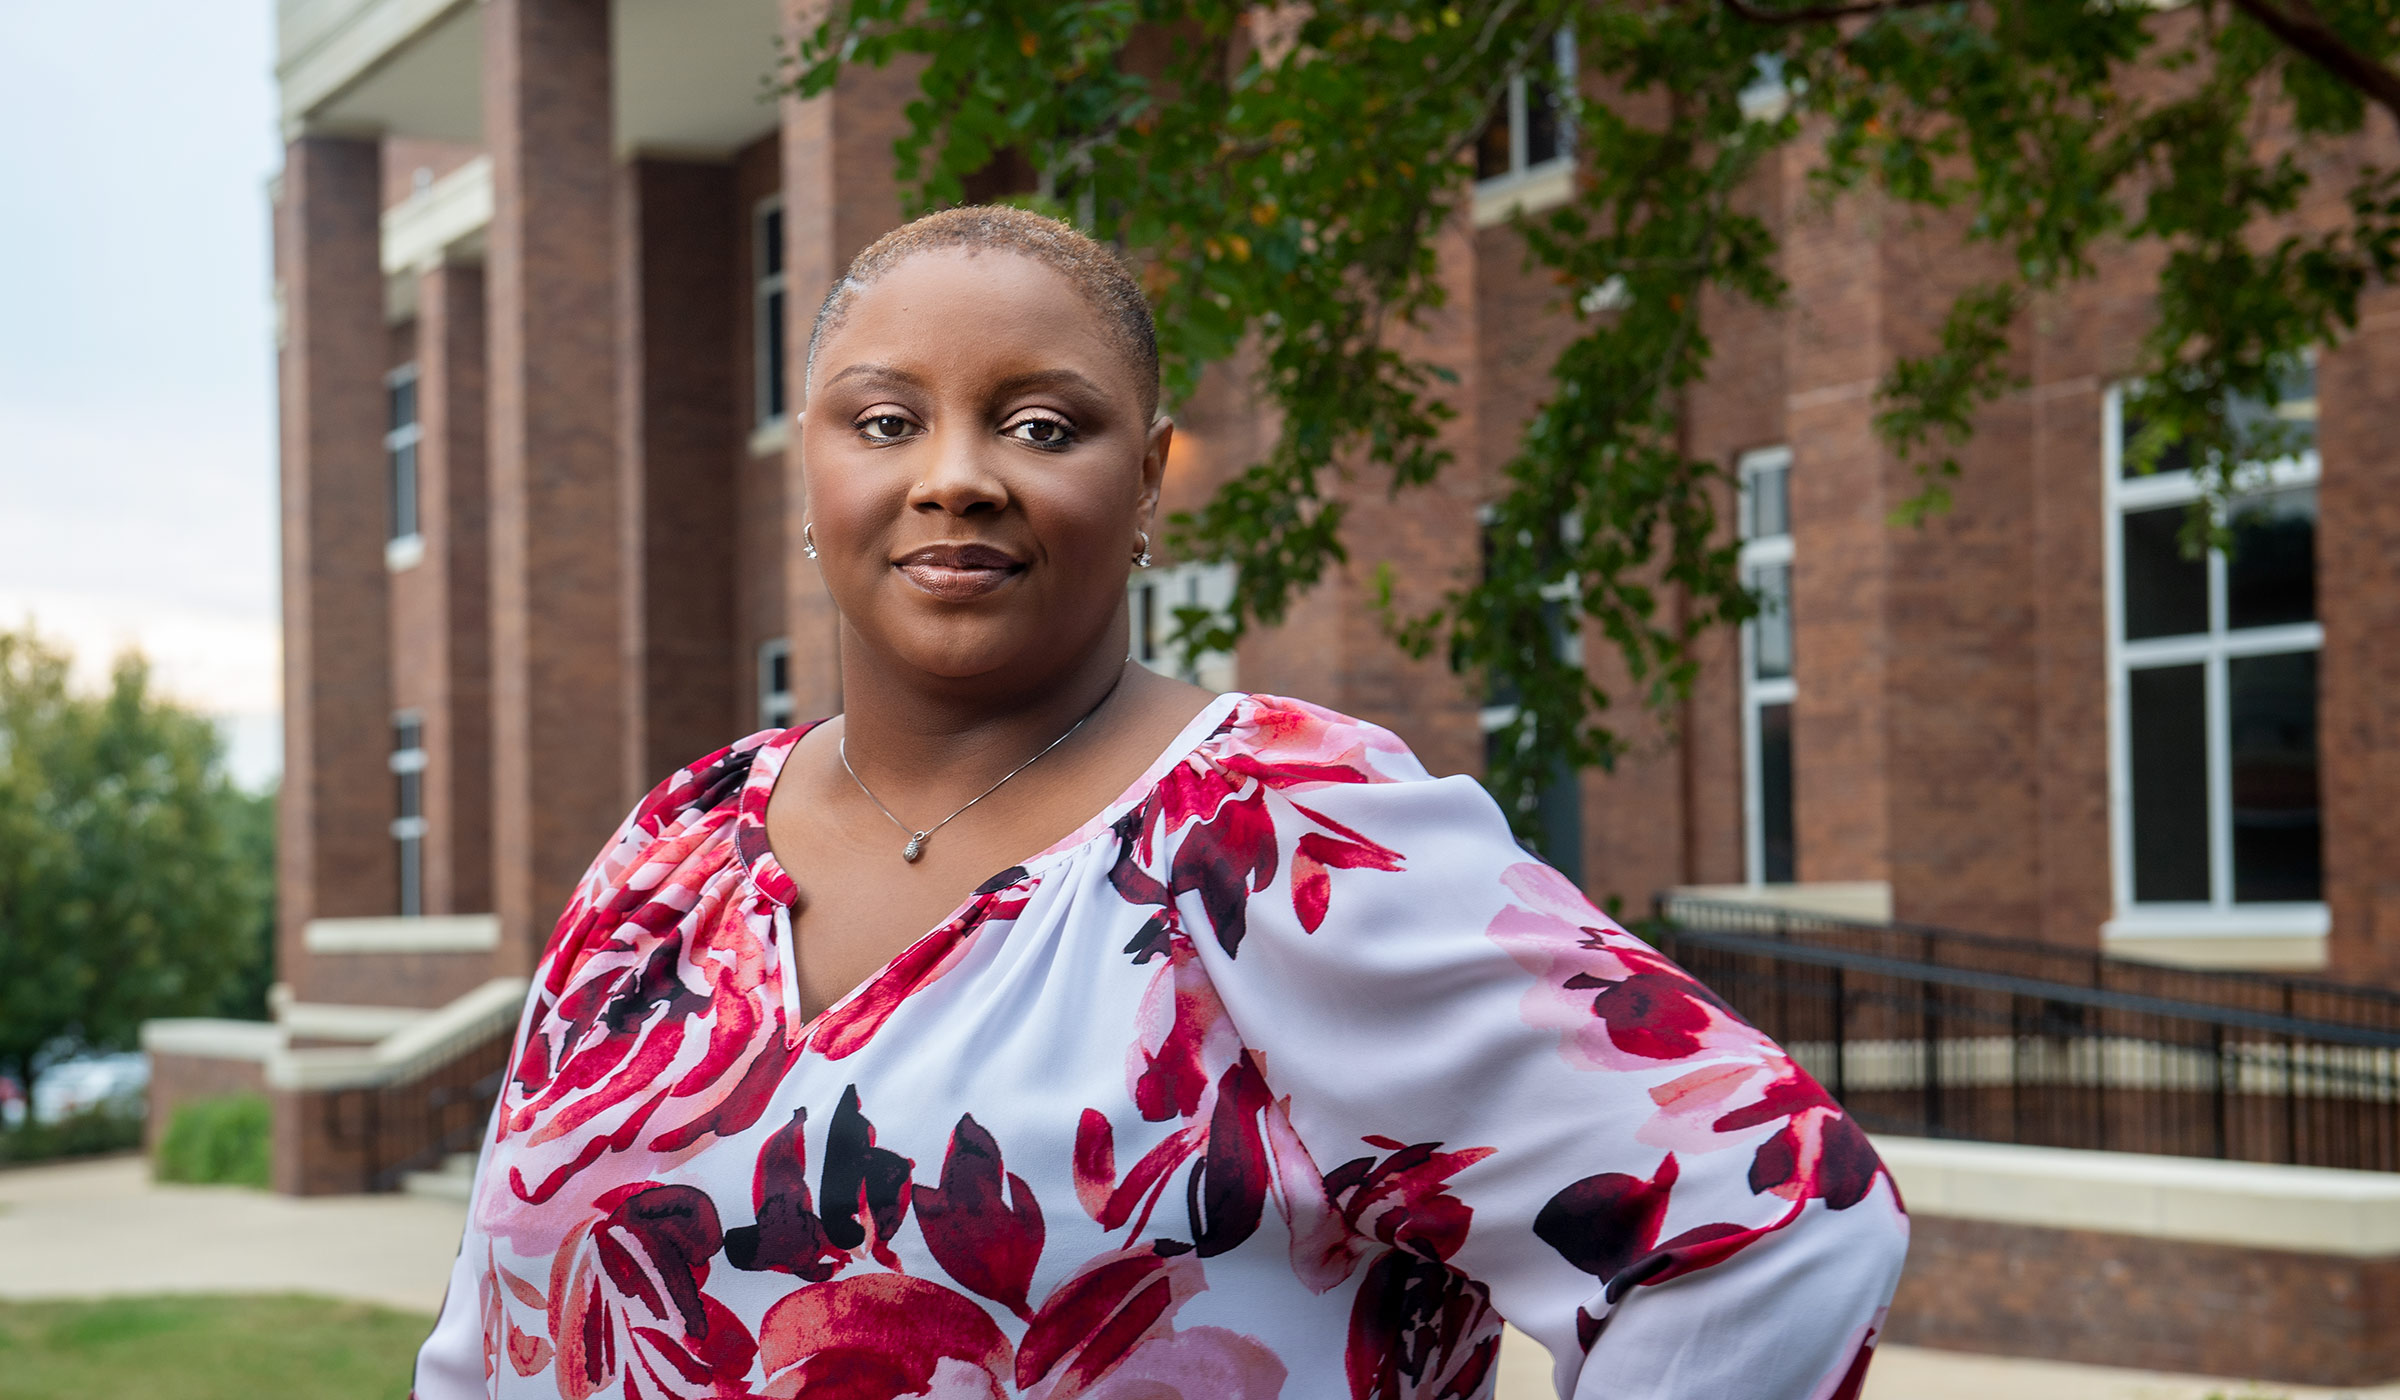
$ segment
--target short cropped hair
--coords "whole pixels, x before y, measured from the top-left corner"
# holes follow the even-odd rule
[[[974,205],[935,211],[887,233],[858,254],[827,292],[813,323],[804,366],[811,383],[819,344],[843,321],[859,291],[917,253],[949,249],[1010,251],[1034,260],[1064,275],[1101,314],[1141,385],[1145,418],[1157,415],[1160,367],[1154,318],[1138,284],[1117,253],[1067,224],[1023,209],[998,205]]]

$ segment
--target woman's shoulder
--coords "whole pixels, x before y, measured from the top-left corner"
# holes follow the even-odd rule
[[[1254,777],[1270,788],[1322,784],[1372,784],[1427,781],[1431,777],[1404,740],[1383,726],[1301,699],[1260,692],[1243,693],[1217,729],[1201,746],[1199,755],[1225,772]]]

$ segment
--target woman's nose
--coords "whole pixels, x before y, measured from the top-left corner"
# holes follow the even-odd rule
[[[911,508],[961,516],[1004,509],[1009,498],[1004,484],[988,456],[997,447],[988,434],[971,429],[934,432],[928,469],[911,490],[909,501]]]

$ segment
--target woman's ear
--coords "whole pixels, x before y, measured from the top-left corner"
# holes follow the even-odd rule
[[[1142,476],[1138,507],[1139,517],[1147,523],[1154,517],[1162,491],[1175,427],[1171,419],[1161,416],[1150,426],[1141,467]]]

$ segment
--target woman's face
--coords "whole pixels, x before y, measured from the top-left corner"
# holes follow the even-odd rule
[[[943,249],[912,256],[856,293],[842,321],[820,343],[802,423],[804,473],[818,565],[842,617],[868,646],[907,666],[942,678],[1034,682],[1063,672],[1104,644],[1124,650],[1121,617],[1129,563],[1156,504],[1172,425],[1147,421],[1137,372],[1101,314],[1066,276],[1020,253]]]

